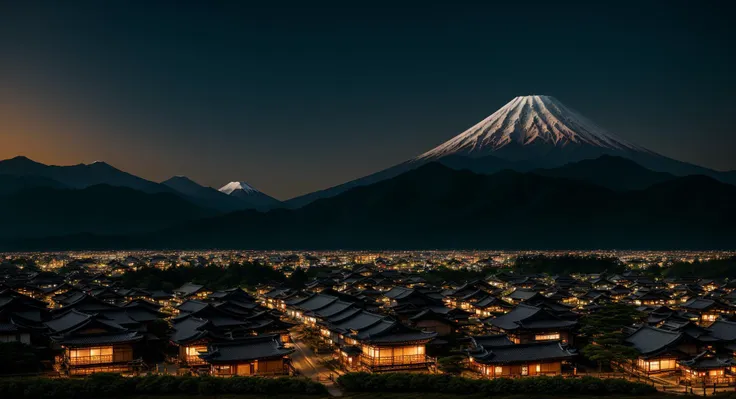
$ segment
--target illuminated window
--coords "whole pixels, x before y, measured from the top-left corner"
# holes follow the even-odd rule
[[[190,346],[185,348],[185,352],[187,356],[198,356],[200,351],[201,352],[206,352],[207,348],[203,346]]]
[[[529,370],[527,365],[522,365],[521,368],[521,375],[523,376],[527,376],[529,374]]]
[[[536,335],[535,338],[536,341],[553,340],[558,340],[560,339],[560,335],[559,333],[556,333],[552,334],[544,334]]]
[[[501,366],[496,366],[494,370],[494,375],[501,375],[503,370]]]
[[[541,372],[541,365],[537,364],[535,367],[535,371],[538,373]]]

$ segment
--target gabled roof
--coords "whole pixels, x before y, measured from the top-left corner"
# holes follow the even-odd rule
[[[382,294],[389,298],[394,300],[401,299],[408,297],[415,292],[413,289],[406,288],[404,287],[396,286],[387,291]]]
[[[644,325],[638,329],[625,340],[643,355],[651,355],[675,346],[683,337],[683,333],[679,332],[669,331]]]
[[[334,296],[327,295],[321,294],[314,294],[304,299],[286,303],[289,305],[305,311],[310,311],[322,308],[338,300],[338,298]]]
[[[470,355],[476,362],[486,364],[504,364],[523,363],[547,361],[560,360],[567,360],[573,358],[576,354],[562,346],[559,342],[544,342],[540,343],[536,343],[500,346],[492,347],[488,348],[484,347],[480,353],[470,353]]]
[[[522,301],[527,300],[541,294],[538,293],[538,292],[530,290],[522,289],[517,289],[512,292],[512,293],[508,295],[508,297],[515,300]]]
[[[209,363],[231,363],[261,359],[279,358],[294,352],[294,349],[290,349],[284,348],[276,335],[263,335],[258,337],[248,338],[232,342],[222,343],[214,343],[209,345],[208,352],[199,354],[202,359]]]
[[[189,282],[184,284],[180,287],[173,291],[180,297],[185,297],[193,295],[200,291],[205,290],[205,286]]]
[[[693,358],[689,360],[683,360],[678,363],[682,365],[694,370],[701,370],[718,369],[729,368],[736,364],[736,361],[730,357],[718,357],[715,353],[708,351],[704,351]]]
[[[736,322],[727,321],[723,320],[717,320],[707,328],[712,336],[718,339],[725,341],[736,341]]]
[[[514,309],[507,313],[493,318],[485,319],[487,323],[500,329],[510,331],[518,329],[534,329],[557,328],[569,328],[578,325],[576,321],[563,320],[541,308],[524,304],[519,304]]]
[[[513,345],[514,343],[510,340],[506,334],[497,334],[491,335],[479,336],[471,337],[471,341],[473,342],[475,347],[485,347],[489,348],[492,347]]]
[[[89,314],[80,312],[72,308],[71,310],[55,318],[44,323],[48,327],[51,332],[56,333],[68,330],[79,325],[93,317]]]
[[[57,338],[53,339],[61,345],[76,346],[82,346],[126,343],[139,341],[144,337],[138,333],[139,332],[131,332],[108,333],[100,334],[94,334],[74,335],[66,337]]]

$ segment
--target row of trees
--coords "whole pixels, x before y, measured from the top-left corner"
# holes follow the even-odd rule
[[[471,379],[443,374],[384,373],[380,374],[362,373],[347,373],[338,378],[338,383],[349,392],[362,392],[441,393],[453,395],[473,394],[478,397],[493,397],[520,394],[528,395],[533,394],[539,394],[550,396],[568,397],[578,395],[647,395],[656,393],[656,389],[650,385],[619,379],[600,379],[589,377],[578,379],[567,379],[560,376],[554,377],[534,377],[515,379],[502,378],[490,379]]]
[[[626,268],[624,264],[618,258],[614,257],[591,255],[582,256],[572,255],[549,256],[540,254],[538,255],[526,255],[518,256],[515,260],[513,268],[517,273],[527,274],[546,273],[552,275],[575,273],[598,273],[606,271],[611,274],[624,272]]]
[[[597,363],[601,372],[604,365],[617,364],[622,364],[637,358],[638,352],[632,347],[624,342],[626,335],[622,329],[641,320],[645,315],[632,306],[619,303],[610,303],[598,310],[581,318],[580,336],[590,342],[581,350],[584,356]]]
[[[284,274],[267,265],[246,262],[248,263],[232,263],[226,267],[211,265],[200,267],[174,267],[163,270],[152,267],[146,267],[126,273],[122,276],[122,284],[127,287],[135,287],[152,290],[164,290],[169,292],[187,282],[203,284],[212,289],[222,289],[234,287],[252,287],[260,284],[273,282],[284,283],[287,279]]]

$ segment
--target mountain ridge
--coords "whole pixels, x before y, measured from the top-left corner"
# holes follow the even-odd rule
[[[247,210],[185,223],[174,228],[122,238],[119,243],[147,248],[358,249],[395,248],[438,249],[469,248],[508,249],[530,248],[547,249],[633,249],[638,248],[661,249],[732,249],[736,234],[731,227],[736,221],[736,188],[706,176],[676,177],[644,189],[618,191],[588,182],[507,170],[490,175],[460,171],[432,162],[393,178],[370,185],[357,187],[337,196],[318,200],[300,209],[279,209],[266,212]],[[73,244],[68,236],[36,241],[34,245]],[[98,237],[100,245],[114,243],[109,237]]]

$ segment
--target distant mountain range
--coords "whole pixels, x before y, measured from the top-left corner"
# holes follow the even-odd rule
[[[554,168],[574,162],[609,155],[629,159],[648,169],[680,176],[697,174],[706,175],[727,183],[736,184],[736,171],[724,172],[716,171],[672,159],[616,137],[551,96],[530,95],[517,97],[480,122],[442,144],[414,158],[384,170],[337,186],[296,197],[285,202],[287,207],[298,208],[318,199],[330,197],[356,187],[374,183],[400,174],[431,162],[438,162],[459,170],[465,169],[480,173],[493,173],[506,169],[521,171]]]
[[[491,175],[454,170],[438,163],[430,163],[396,177],[374,184],[356,188],[331,198],[319,200],[296,210],[279,209],[268,212],[242,211],[186,223],[150,234],[128,235],[121,237],[94,236],[64,237],[23,242],[23,248],[62,248],[91,247],[108,248],[111,244],[140,248],[426,248],[647,248],[653,249],[686,248],[733,248],[736,232],[732,227],[736,219],[736,187],[705,176],[674,177],[644,189],[620,191],[578,180],[505,170]]]
[[[0,249],[227,248],[543,248],[733,249],[736,245],[736,172],[720,172],[670,159],[613,136],[550,96],[527,96],[517,98],[484,120],[449,141],[399,165],[350,182],[293,199],[283,203],[259,191],[243,181],[232,181],[216,191],[180,175],[158,184],[127,173],[101,162],[71,166],[47,166],[21,156],[0,162]]]
[[[255,190],[251,192],[251,196],[231,196],[209,187],[202,186],[184,176],[173,177],[159,184],[133,175],[115,168],[104,162],[66,166],[52,166],[36,162],[22,156],[0,161],[0,195],[14,192],[27,187],[41,187],[82,189],[101,184],[117,187],[129,188],[147,193],[172,193],[202,207],[225,212],[246,209],[255,209],[264,210],[280,206],[281,202]]]

